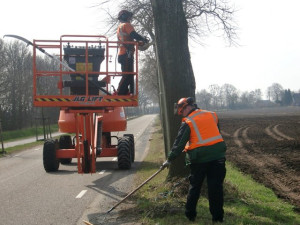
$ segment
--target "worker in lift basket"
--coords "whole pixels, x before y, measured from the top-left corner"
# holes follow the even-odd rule
[[[120,23],[118,27],[117,32],[118,41],[124,42],[128,41],[128,42],[136,40],[142,42],[142,45],[148,43],[148,39],[143,37],[136,32],[130,22],[134,14],[126,10],[121,10],[118,15],[118,19]],[[130,44],[122,44],[122,42],[119,46],[118,61],[121,65],[122,72],[134,72],[134,59],[133,55],[135,50],[134,45]],[[134,74],[123,74],[117,90],[117,95],[123,95],[134,94]],[[129,90],[128,88],[129,85]]]
[[[186,152],[187,164],[189,164],[191,173],[189,177],[190,186],[187,198],[185,214],[190,221],[194,221],[197,215],[196,208],[200,193],[202,184],[206,176],[207,182],[209,203],[209,207],[213,223],[222,222],[224,213],[223,206],[223,184],[226,173],[225,160],[226,145],[220,133],[217,113],[200,109],[199,110],[192,97],[181,98],[175,106],[175,112],[179,115],[183,115],[182,123],[170,153],[166,162],[163,163],[162,167],[164,168],[169,166],[171,161],[181,154],[183,150]]]

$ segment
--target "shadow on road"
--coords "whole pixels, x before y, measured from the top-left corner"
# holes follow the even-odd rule
[[[135,218],[131,218],[130,215],[126,216],[126,221],[120,217],[120,213],[124,207],[127,209],[134,206],[130,202],[130,198],[120,205],[118,207],[108,214],[106,212],[117,203],[125,197],[129,193],[141,184],[138,184],[135,186],[133,178],[137,170],[140,166],[142,162],[135,162],[130,170],[119,170],[114,168],[112,172],[101,178],[94,181],[92,185],[88,185],[87,187],[97,192],[105,197],[110,205],[107,204],[104,206],[100,203],[99,209],[95,210],[100,212],[92,213],[88,214],[87,216],[90,222],[95,225],[98,224],[109,224],[107,225],[130,223],[131,225],[136,224],[132,222],[134,222]],[[148,164],[144,167],[148,169],[151,168],[155,168],[159,169],[159,165],[156,163],[143,162],[143,165]],[[100,168],[105,169],[109,168],[112,164],[105,165],[105,163],[101,162]],[[122,182],[123,178],[131,176],[126,183]]]

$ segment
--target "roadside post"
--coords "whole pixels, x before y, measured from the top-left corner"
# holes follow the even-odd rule
[[[36,141],[45,141],[50,138],[52,138],[51,130],[50,125],[50,118],[44,116],[44,111],[42,107],[41,115],[42,113],[42,117],[37,117],[35,121],[36,133]],[[37,121],[41,121],[43,130],[43,137],[45,138],[39,139],[38,135],[39,137],[38,126],[41,124]]]
[[[6,152],[4,148],[3,138],[2,131],[2,121],[0,118],[0,138],[2,149],[1,154],[6,154]]]

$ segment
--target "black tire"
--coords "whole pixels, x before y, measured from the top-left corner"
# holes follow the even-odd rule
[[[56,157],[56,150],[58,147],[58,142],[53,140],[46,140],[44,144],[43,151],[43,162],[44,168],[46,171],[47,172],[54,172],[58,170],[59,166],[59,161]]]
[[[99,156],[100,156],[102,148],[102,134],[103,136],[102,131],[102,121],[99,121],[98,124],[97,131],[97,135],[96,150],[96,157]]]
[[[70,135],[63,135],[65,136],[60,136],[59,141],[59,148],[62,149],[71,149],[72,147],[72,140]],[[61,158],[60,160],[61,164],[70,164],[72,162],[72,158]]]
[[[129,139],[125,137],[123,137],[118,139],[118,168],[120,169],[127,170],[131,168],[131,161],[130,144]]]
[[[134,162],[135,158],[135,148],[134,135],[132,134],[124,134],[123,136],[128,138],[130,143],[130,148],[131,158],[131,162]]]

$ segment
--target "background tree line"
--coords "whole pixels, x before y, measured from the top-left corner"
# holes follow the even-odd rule
[[[18,41],[10,42],[5,42],[0,38],[0,118],[2,122],[2,126],[3,130],[12,130],[21,129],[27,127],[31,127],[42,123],[42,113],[49,119],[49,122],[54,123],[55,118],[57,122],[58,111],[57,109],[49,108],[45,109],[43,113],[42,109],[33,107],[33,103],[32,99],[33,95],[33,88],[32,53],[30,50],[25,44]],[[37,56],[37,66],[40,70],[58,67],[53,61],[45,58]],[[51,87],[45,78],[42,85],[44,92],[56,88],[52,85]]]
[[[198,106],[204,109],[212,110],[225,109],[238,109],[273,106],[288,106],[294,104],[294,95],[300,94],[300,90],[296,91],[292,91],[289,89],[284,89],[280,83],[273,83],[265,90],[257,89],[250,91],[242,91],[236,88],[234,85],[226,83],[222,85],[213,84],[208,87],[208,89],[203,89],[196,92],[195,96]],[[147,108],[153,105],[157,105],[159,102],[159,92],[155,52],[151,50],[141,55],[140,59],[141,63],[141,67],[139,72],[140,80],[140,98],[143,98],[143,108]]]
[[[267,88],[265,96],[267,97],[267,100],[263,100],[262,97],[263,93],[262,93],[261,89],[256,89],[252,91],[239,91],[237,88],[230,84],[225,84],[221,86],[215,84],[209,86],[208,90],[204,89],[200,91],[196,92],[196,100],[199,107],[210,110],[227,109],[240,109],[261,107],[278,106],[288,106],[294,104],[294,96],[300,93],[300,91],[296,92],[293,92],[289,89],[284,89],[279,83],[274,83]]]

